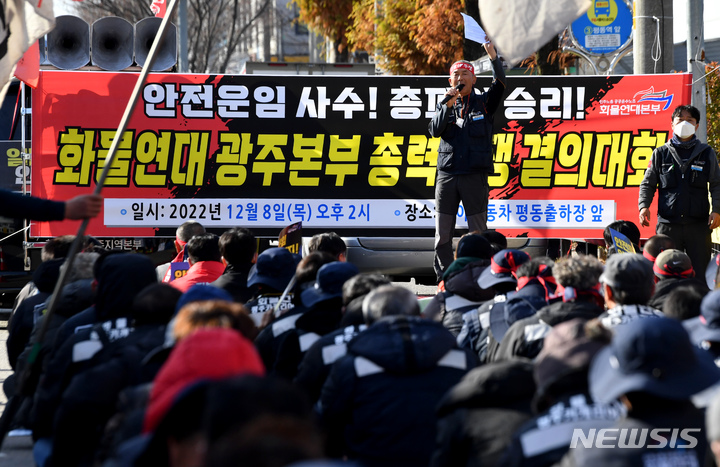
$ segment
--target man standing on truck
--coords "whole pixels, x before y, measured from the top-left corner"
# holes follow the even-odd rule
[[[690,258],[697,277],[703,278],[711,255],[711,231],[720,225],[720,169],[714,150],[706,144],[700,142],[695,135],[700,119],[700,111],[690,104],[676,107],[672,115],[673,138],[664,145],[654,150],[639,190],[639,219],[642,226],[650,226],[650,215],[649,208],[656,190],[658,191],[658,220],[656,228],[656,234],[665,234],[673,239],[677,249],[685,251]],[[712,206],[708,201],[709,196],[712,200]]]
[[[487,230],[487,210],[489,194],[488,176],[493,170],[493,149],[492,145],[493,115],[499,106],[506,87],[505,76],[501,62],[492,43],[488,41],[484,45],[492,64],[494,79],[487,92],[476,94],[474,87],[476,79],[473,63],[463,60],[456,62],[451,66],[449,81],[451,87],[437,108],[429,127],[430,136],[441,138],[438,153],[435,189],[436,223],[434,268],[439,283],[443,273],[453,260],[452,242],[459,205],[462,200],[470,232]]]

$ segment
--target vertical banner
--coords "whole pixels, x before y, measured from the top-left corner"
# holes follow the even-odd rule
[[[434,231],[434,185],[439,139],[428,136],[428,124],[447,88],[447,77],[399,76],[296,76],[151,74],[119,147],[117,159],[106,180],[104,214],[90,222],[87,233],[101,237],[153,237],[192,219],[213,228],[248,227],[258,234],[274,236],[286,225],[301,222],[307,233],[332,230],[345,235],[432,236]],[[509,236],[581,238],[602,238],[603,227],[617,219],[637,221],[637,191],[654,149],[669,140],[673,108],[690,102],[690,74],[671,75],[508,77],[508,88],[494,121],[495,165],[489,180],[491,193],[487,223]],[[103,167],[117,126],[136,79],[135,74],[42,71],[37,92],[33,92],[33,195],[64,200],[92,190]],[[74,232],[74,222],[33,223],[32,236],[53,236]],[[458,226],[467,225],[462,207],[458,213]],[[489,86],[490,77],[479,77],[477,87]],[[651,228],[644,228],[643,237],[652,235]]]

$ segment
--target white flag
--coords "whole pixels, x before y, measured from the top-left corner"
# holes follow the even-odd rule
[[[549,41],[552,37],[560,32],[588,10],[591,4],[591,0],[505,0],[501,1],[493,0],[479,0],[480,17],[490,38],[499,50],[506,62],[513,66],[529,56]]]
[[[0,95],[0,104],[4,98],[16,65],[30,45],[53,28],[55,23],[52,0],[0,0],[0,84],[2,88]]]

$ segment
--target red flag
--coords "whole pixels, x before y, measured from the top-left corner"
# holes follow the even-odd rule
[[[158,17],[163,18],[166,12],[166,0],[153,0],[153,1],[150,7],[151,10],[157,18]]]
[[[39,71],[40,59],[38,42],[36,41],[27,50],[17,64],[13,75],[33,88],[36,88],[39,80]]]

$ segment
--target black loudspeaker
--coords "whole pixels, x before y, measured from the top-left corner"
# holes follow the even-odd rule
[[[134,29],[133,24],[122,18],[118,17],[105,17],[95,21],[92,25],[91,47],[91,54],[92,64],[104,70],[117,71],[130,67],[133,63],[134,35]]]
[[[41,36],[38,40],[39,53],[40,61],[40,65],[49,65],[49,62],[47,56],[46,45],[47,41],[45,36]]]
[[[154,17],[149,17],[138,21],[135,25],[135,31],[134,50],[136,63],[140,66],[144,66],[156,35],[162,22],[162,18]],[[159,45],[151,71],[161,71],[168,70],[177,63],[177,34],[175,24],[169,23],[164,39]]]
[[[55,27],[51,32],[47,34],[47,58],[50,64],[58,68],[72,70],[87,65],[90,60],[90,28],[87,22],[78,17],[69,15],[56,17],[56,23]]]

